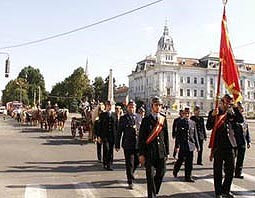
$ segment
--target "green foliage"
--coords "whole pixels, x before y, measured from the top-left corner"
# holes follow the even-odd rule
[[[39,86],[40,88],[40,95],[41,99],[45,98],[47,94],[45,88],[45,84],[44,79],[39,69],[36,69],[30,66],[29,66],[22,69],[15,80],[11,80],[6,86],[4,91],[3,92],[2,99],[3,103],[6,103],[10,101],[18,100],[18,101],[22,100],[23,103],[27,105],[33,105],[35,99],[37,103],[39,92]],[[37,97],[33,98],[35,94]]]
[[[47,94],[45,88],[45,83],[44,78],[40,72],[40,70],[38,69],[33,68],[32,66],[29,66],[22,69],[18,76],[18,79],[21,78],[25,80],[27,85],[25,88],[26,92],[27,90],[28,99],[28,103],[24,103],[27,104],[34,105],[34,101],[36,103],[38,103],[39,95],[39,89],[40,91],[40,99],[42,100],[46,98]]]
[[[69,107],[71,104],[75,111],[74,105],[74,101],[79,101],[83,98],[92,99],[93,95],[93,90],[87,75],[85,73],[84,69],[81,67],[79,67],[68,77],[63,81],[54,85],[49,97],[52,100],[56,103],[61,104],[67,107]]]
[[[50,94],[46,91],[44,78],[39,69],[36,69],[31,66],[27,66],[21,70],[18,76],[15,80],[11,80],[6,86],[2,96],[2,101],[4,104],[10,101],[18,100],[22,100],[23,103],[27,105],[34,105],[34,101],[37,105],[39,97],[39,91],[40,93],[40,99],[41,107],[44,108],[48,100],[50,100],[52,105],[57,103],[60,108],[67,108],[73,112],[77,112],[79,103],[82,99],[91,100],[102,101],[106,101],[108,96],[108,89],[109,77],[106,77],[104,81],[102,77],[95,77],[93,84],[91,85],[87,75],[82,67],[75,69],[71,75],[64,79],[64,81],[56,83],[51,90]],[[114,89],[115,87],[115,79],[113,78]]]
[[[94,93],[94,99],[97,101],[103,101],[103,100],[104,96],[103,98],[104,88],[105,88],[104,85],[104,81],[102,77],[95,77],[93,85]]]

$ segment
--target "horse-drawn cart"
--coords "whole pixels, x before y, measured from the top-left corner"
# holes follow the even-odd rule
[[[77,131],[78,133],[80,138],[82,139],[85,133],[87,132],[88,134],[88,138],[90,141],[91,137],[90,139],[91,129],[91,120],[89,120],[85,118],[80,118],[72,117],[71,125],[71,129],[72,137],[75,138],[76,134]]]

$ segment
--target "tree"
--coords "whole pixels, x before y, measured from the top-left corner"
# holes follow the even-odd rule
[[[35,101],[36,103],[38,102],[37,100],[40,94],[40,99],[43,100],[46,98],[47,94],[46,90],[45,89],[45,83],[43,75],[41,74],[39,69],[36,69],[31,66],[29,66],[24,68],[23,68],[19,74],[18,77],[19,78],[25,79],[25,80],[27,83],[27,91],[29,103],[31,105],[33,105]],[[36,101],[33,100],[36,99]],[[40,93],[39,92],[40,89]]]
[[[95,77],[93,85],[94,93],[94,99],[97,101],[102,101],[104,97],[103,98],[104,88],[105,88],[104,85],[104,81],[102,77]]]
[[[65,105],[66,107],[70,107],[71,103],[73,103],[73,102],[75,98],[78,102],[79,101],[83,98],[92,99],[93,95],[93,90],[87,75],[86,75],[84,70],[81,66],[75,70],[74,71],[69,77],[65,78],[65,80],[61,82],[56,84],[53,88],[50,94],[51,99],[57,103],[61,103]]]

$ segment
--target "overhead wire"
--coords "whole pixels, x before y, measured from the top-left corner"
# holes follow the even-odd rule
[[[1,51],[3,49],[9,49],[14,48],[21,47],[38,43],[53,39],[64,36],[80,31],[84,30],[97,25],[110,21],[115,19],[132,13],[145,8],[149,7],[153,5],[161,2],[165,0],[157,0],[139,7],[122,13],[105,19],[92,23],[88,25],[83,26],[72,30],[61,33],[55,35],[32,41],[30,41],[18,44],[6,46],[4,47],[0,47]]]

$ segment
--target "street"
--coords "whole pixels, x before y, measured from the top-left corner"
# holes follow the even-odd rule
[[[0,197],[7,198],[84,198],[103,197],[107,198],[114,197],[118,198],[133,197],[146,197],[146,187],[145,172],[143,168],[137,170],[134,190],[127,189],[124,159],[123,151],[115,152],[113,165],[114,171],[106,171],[102,168],[102,164],[96,160],[96,147],[94,143],[88,143],[85,138],[81,141],[78,137],[72,140],[70,129],[70,115],[63,132],[56,130],[52,132],[43,131],[37,126],[30,126],[19,124],[11,118],[4,120],[0,115],[0,143],[1,147],[0,154],[1,158],[0,169]],[[204,146],[203,166],[194,164],[192,173],[196,183],[190,183],[184,182],[184,173],[183,168],[176,179],[172,176],[173,165],[173,159],[169,159],[167,165],[167,171],[160,192],[159,197],[164,198],[210,198],[214,197],[214,193],[212,169],[212,163],[209,159],[208,139]],[[244,179],[234,179],[231,190],[236,197],[245,198],[255,198],[255,154],[254,150],[255,146],[252,145],[250,149],[246,151],[246,155],[243,172]],[[253,145],[255,141],[255,121],[249,122]],[[169,121],[170,153],[172,157],[173,150],[173,141],[171,135],[172,120]],[[194,161],[196,161],[196,153]]]

